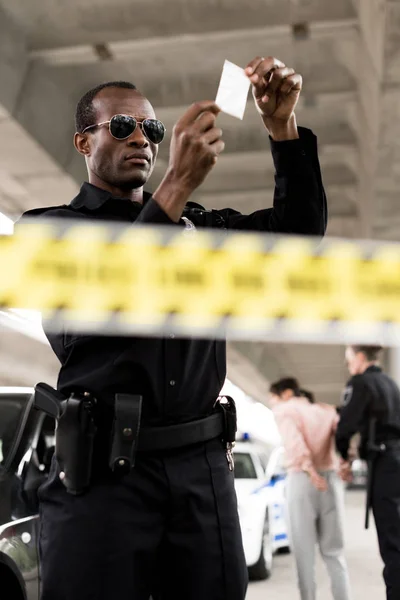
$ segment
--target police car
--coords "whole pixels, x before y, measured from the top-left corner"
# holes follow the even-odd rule
[[[289,552],[289,544],[285,519],[285,505],[284,492],[286,476],[283,465],[283,448],[278,447],[270,451],[264,447],[251,442],[244,436],[244,441],[238,441],[234,447],[235,470],[235,486],[238,502],[238,507],[245,555],[250,579],[255,580],[267,579],[272,574],[273,556],[276,552]]]

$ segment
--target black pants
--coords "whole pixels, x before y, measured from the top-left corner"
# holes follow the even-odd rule
[[[390,450],[377,458],[376,462],[374,476],[372,505],[377,531],[381,556],[385,565],[383,573],[387,591],[387,600],[400,600],[400,450]]]
[[[243,600],[246,594],[247,578],[233,480],[221,442],[214,440],[167,453],[138,455],[135,468],[130,475],[118,480],[111,476],[100,478],[85,495],[76,497],[68,495],[58,478],[58,465],[54,460],[49,480],[40,490],[41,510],[40,548],[42,581],[42,600],[148,600],[150,595],[159,600]]]

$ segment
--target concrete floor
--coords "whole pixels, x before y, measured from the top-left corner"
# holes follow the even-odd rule
[[[346,550],[353,592],[353,600],[385,600],[385,589],[381,575],[382,569],[382,564],[379,554],[373,518],[368,531],[363,530],[364,516],[364,492],[358,491],[348,491],[346,497],[346,535],[347,541]],[[260,583],[250,583],[246,600],[295,600],[299,599],[292,556],[275,556],[274,571],[270,580]],[[318,556],[316,573],[318,587],[317,600],[331,600],[329,581],[324,566]]]

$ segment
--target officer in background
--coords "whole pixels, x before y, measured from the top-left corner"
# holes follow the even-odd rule
[[[349,446],[352,436],[357,432],[361,433],[360,457],[368,462],[369,478],[367,497],[367,516],[370,507],[372,507],[377,530],[381,555],[385,566],[383,573],[387,589],[387,600],[398,600],[400,596],[400,392],[395,382],[383,372],[378,363],[378,357],[382,347],[354,345],[346,348],[346,360],[351,377],[345,389],[336,436],[337,447],[342,457],[342,472],[350,473]]]

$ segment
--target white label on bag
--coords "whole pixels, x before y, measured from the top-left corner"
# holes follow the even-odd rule
[[[232,116],[243,119],[246,106],[248,93],[250,85],[250,81],[242,68],[227,60],[225,60],[220,81],[216,99],[216,104],[220,107],[222,111]]]

